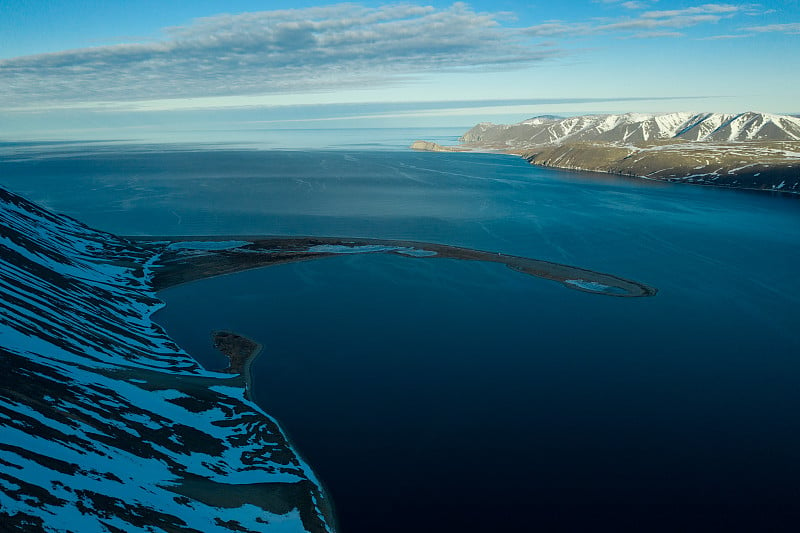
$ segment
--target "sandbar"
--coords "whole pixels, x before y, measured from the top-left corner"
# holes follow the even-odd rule
[[[658,289],[644,283],[611,274],[543,260],[427,242],[362,238],[254,236],[171,236],[167,237],[132,237],[141,244],[161,247],[161,254],[153,269],[153,285],[158,290],[205,278],[273,265],[320,259],[341,254],[355,254],[385,253],[416,260],[433,260],[441,258],[499,263],[524,274],[557,282],[570,289],[612,297],[649,297],[657,295]],[[174,244],[196,242],[207,243],[217,241],[242,243],[237,246],[216,248],[205,245],[201,250]]]

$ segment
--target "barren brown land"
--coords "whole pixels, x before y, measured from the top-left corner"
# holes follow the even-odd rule
[[[675,141],[646,146],[624,146],[602,143],[578,143],[530,149],[518,153],[529,162],[540,166],[618,174],[671,182],[681,182],[737,188],[800,193],[800,142],[794,141],[772,142],[750,142],[723,144],[711,144],[696,142]]]

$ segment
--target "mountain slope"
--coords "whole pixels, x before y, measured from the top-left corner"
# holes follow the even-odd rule
[[[534,148],[517,152],[534,165],[566,169],[611,173],[663,181],[710,185],[723,187],[795,193],[800,193],[800,143],[709,143],[698,142],[660,145],[642,148],[605,143],[572,143]]]
[[[738,114],[710,113],[690,113],[602,115],[592,115],[563,118],[546,116],[530,119],[513,125],[478,124],[461,137],[460,149],[483,150],[496,150],[523,156],[532,164],[567,169],[612,173],[665,181],[682,182],[738,188],[800,193],[800,117],[747,112]],[[438,152],[438,147],[425,147],[421,148]]]
[[[310,470],[290,447],[277,424],[244,396],[244,377],[206,371],[175,345],[149,316],[161,306],[149,284],[149,266],[158,258],[159,246],[145,247],[90,229],[67,217],[56,216],[0,188],[0,359],[4,368],[0,380],[0,520],[3,530],[38,531],[332,531],[324,495]]]

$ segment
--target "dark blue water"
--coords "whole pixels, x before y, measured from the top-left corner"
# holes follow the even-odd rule
[[[514,157],[480,154],[426,154],[399,150],[271,151],[158,151],[146,150],[0,160],[0,182],[100,228],[124,234],[277,234],[354,236],[424,240],[545,259],[632,278],[660,288],[655,298],[620,299],[582,293],[491,264],[377,255],[348,256],[270,268],[201,281],[162,292],[167,307],[156,316],[180,344],[209,367],[225,366],[210,344],[210,331],[226,327],[263,342],[266,351],[256,362],[256,397],[264,409],[278,418],[329,489],[344,532],[409,531],[527,531],[584,517],[619,513],[652,531],[664,517],[693,519],[706,508],[795,503],[800,495],[800,387],[800,310],[800,204],[798,199],[537,169]]]

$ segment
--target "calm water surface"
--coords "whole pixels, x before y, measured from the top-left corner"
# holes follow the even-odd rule
[[[256,398],[266,411],[278,418],[332,494],[343,532],[420,531],[423,522],[430,531],[525,531],[575,515],[575,506],[599,505],[633,515],[640,511],[645,531],[658,520],[651,503],[688,515],[701,505],[792,504],[800,497],[800,387],[798,320],[800,316],[800,203],[798,199],[537,169],[516,158],[489,154],[430,154],[405,151],[390,142],[371,150],[358,145],[322,151],[184,150],[102,148],[90,154],[7,153],[0,161],[0,180],[10,188],[97,227],[122,234],[281,234],[350,236],[425,240],[562,262],[639,280],[661,289],[655,298],[621,299],[578,292],[492,264],[374,255],[344,256],[215,278],[162,291],[167,307],[156,316],[179,343],[209,368],[225,366],[209,342],[212,329],[228,328],[260,340],[266,349],[255,365]]]

